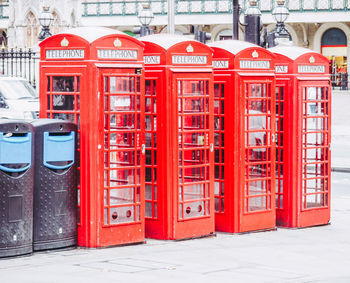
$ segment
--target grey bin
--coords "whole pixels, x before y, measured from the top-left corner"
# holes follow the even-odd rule
[[[76,155],[76,125],[70,122],[56,119],[40,119],[32,122],[35,134],[35,165],[34,198],[34,216],[33,245],[34,251],[68,247],[76,245],[77,241],[77,163],[75,159]]]
[[[33,235],[33,184],[34,180],[33,151],[33,131],[31,125],[23,121],[18,120],[0,119],[0,257],[14,256],[27,254],[33,251],[32,245]]]

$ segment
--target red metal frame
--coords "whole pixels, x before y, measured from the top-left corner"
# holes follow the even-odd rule
[[[330,164],[331,90],[331,85],[328,66],[329,62],[327,58],[310,50],[293,47],[275,48],[270,50],[276,54],[276,99],[280,99],[276,109],[278,119],[277,124],[279,135],[277,148],[278,152],[276,171],[276,179],[280,181],[276,189],[277,196],[276,201],[276,216],[277,225],[289,227],[305,227],[326,224],[330,221],[330,178],[331,168]]]
[[[235,233],[275,228],[275,205],[273,200],[275,196],[274,192],[275,176],[273,169],[275,165],[275,145],[274,141],[275,133],[275,101],[274,90],[275,86],[274,65],[274,55],[262,48],[248,43],[228,40],[215,42],[210,45],[213,49],[214,84],[215,156],[215,188],[216,230]]]
[[[146,104],[146,237],[162,239],[181,239],[211,235],[214,231],[213,172],[213,154],[212,150],[213,136],[213,80],[211,62],[212,50],[205,45],[198,42],[167,35],[156,35],[142,38],[145,44]],[[194,63],[188,60],[205,60]]]
[[[78,200],[78,245],[88,247],[103,247],[144,241],[144,156],[141,152],[144,141],[144,83],[143,60],[143,44],[130,36],[109,29],[91,28],[77,28],[65,33],[52,36],[41,43],[40,79],[40,117],[58,118],[72,120],[78,124],[79,155]]]

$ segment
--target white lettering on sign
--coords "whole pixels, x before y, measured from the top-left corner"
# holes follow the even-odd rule
[[[240,63],[240,68],[243,69],[270,69],[270,61],[259,61],[245,60],[241,60]]]
[[[144,63],[147,64],[160,64],[160,56],[144,56]]]
[[[98,49],[97,53],[98,57],[98,58],[105,59],[126,59],[137,60],[138,55],[138,51],[136,50],[123,50],[117,49],[119,50],[113,49]]]
[[[301,73],[324,73],[325,71],[325,66],[323,65],[299,65],[298,68],[298,72]]]
[[[278,73],[288,73],[288,66],[284,65],[276,65],[275,68],[275,72]]]
[[[173,55],[172,58],[172,63],[175,64],[207,64],[207,56],[200,56],[182,55]]]
[[[57,50],[46,50],[46,58],[49,59],[83,59],[85,54],[84,53],[84,49],[61,49]]]
[[[216,60],[214,61],[213,62],[213,68],[228,68],[229,66],[229,62],[225,60]]]

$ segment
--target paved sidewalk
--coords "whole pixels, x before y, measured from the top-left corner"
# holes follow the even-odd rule
[[[350,174],[334,172],[332,184],[332,225],[301,229],[280,229],[276,231],[235,235],[220,233],[215,237],[177,242],[169,241],[147,240],[147,244],[103,249],[78,249],[40,253],[36,253],[32,256],[0,261],[0,282],[12,283],[19,282],[65,282],[83,283],[92,282],[279,282],[350,282]]]
[[[332,92],[332,130],[331,128],[332,134],[332,165],[331,163],[332,168],[336,170],[338,169],[348,171],[350,172],[350,112],[349,108],[350,102],[350,91],[336,91],[338,90]]]

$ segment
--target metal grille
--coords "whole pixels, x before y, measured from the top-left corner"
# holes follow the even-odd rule
[[[7,76],[16,77],[22,77],[29,81],[35,89],[37,83],[37,76],[39,68],[39,59],[38,55],[30,49],[26,50],[22,49],[9,49],[2,48],[0,52],[0,74]]]

